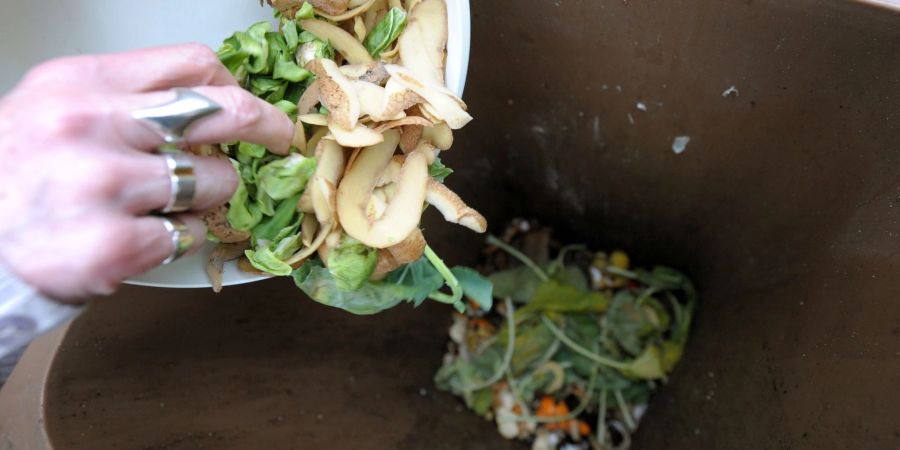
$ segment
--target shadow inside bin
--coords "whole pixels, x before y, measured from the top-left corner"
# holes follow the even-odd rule
[[[94,304],[71,328],[58,352],[47,386],[46,418],[49,435],[56,449],[184,449],[193,448],[240,449],[254,448],[479,449],[517,448],[497,435],[492,424],[470,413],[455,396],[435,390],[431,379],[441,362],[450,315],[446,305],[426,304],[416,310],[406,304],[376,316],[358,317],[309,301],[286,279],[278,279],[227,289],[220,296],[204,290],[167,290],[127,287],[114,297]]]

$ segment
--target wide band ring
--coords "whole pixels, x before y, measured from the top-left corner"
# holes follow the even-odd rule
[[[219,111],[223,108],[210,99],[190,89],[182,88],[174,88],[175,98],[166,104],[142,108],[131,112],[131,117],[149,127],[161,137],[166,144],[180,144],[188,127],[196,120]]]
[[[170,235],[173,249],[171,254],[161,264],[169,264],[182,256],[193,246],[194,238],[189,228],[182,221],[175,218],[167,217],[160,217],[166,230]]]
[[[196,178],[193,164],[189,156],[183,153],[177,152],[165,152],[161,154],[165,159],[168,171],[168,175],[170,183],[170,195],[167,204],[159,211],[163,213],[179,212],[188,210],[192,208],[196,189]]]

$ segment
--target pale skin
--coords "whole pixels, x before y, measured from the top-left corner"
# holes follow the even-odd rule
[[[114,54],[82,56],[53,60],[32,69],[0,103],[0,263],[24,281],[53,298],[73,302],[113,292],[123,280],[159,265],[173,251],[171,239],[161,220],[148,214],[165,206],[171,193],[165,159],[153,152],[163,141],[156,133],[130,117],[130,110],[165,103],[175,97],[170,88],[188,87],[222,105],[223,111],[195,122],[184,138],[190,144],[247,141],[267,146],[273,153],[288,153],[294,126],[285,114],[239,87],[212,50],[197,43]],[[196,249],[204,242],[206,230],[199,213],[228,200],[236,187],[237,175],[227,160],[192,156],[198,182],[193,210],[175,216],[190,226]]]

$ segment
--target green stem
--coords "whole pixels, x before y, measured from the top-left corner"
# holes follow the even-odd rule
[[[513,247],[492,235],[487,236],[487,243],[497,247],[506,252],[520,261],[536,273],[539,278],[543,281],[547,281],[549,278],[545,272],[533,261],[517,249]]]
[[[507,338],[507,347],[500,367],[489,379],[477,384],[467,386],[466,390],[473,391],[491,386],[502,378],[510,366],[511,361],[515,348],[515,331],[514,308],[511,299],[509,297],[505,298],[507,325],[508,329]]]
[[[556,258],[553,262],[550,267],[550,272],[553,273],[558,269],[564,266],[564,261],[565,257],[569,251],[576,250],[586,250],[586,246],[582,244],[571,244],[573,245],[568,245],[561,248]]]
[[[630,279],[635,280],[638,278],[638,274],[634,272],[623,269],[610,265],[605,270],[610,273],[616,275],[624,277]]]
[[[424,254],[428,260],[443,277],[447,286],[452,290],[450,295],[440,292],[434,292],[428,296],[429,298],[436,301],[453,305],[459,310],[461,306],[464,312],[465,306],[461,301],[463,296],[462,290],[457,279],[443,261],[430,247],[426,245]]]
[[[630,412],[622,394],[621,390],[615,390],[614,394],[622,415],[623,415],[623,420],[629,432],[633,432],[637,429],[637,425],[634,420]]]
[[[521,398],[518,391],[518,383],[513,377],[510,369],[507,366],[506,375],[507,383],[515,403],[519,406],[522,412],[521,416],[512,415],[515,418],[519,418],[516,420],[529,421],[534,420],[526,403]]]
[[[606,448],[606,444],[607,426],[606,422],[607,406],[607,388],[602,388],[601,393],[597,426],[597,440],[600,444],[602,448]]]
[[[579,345],[570,338],[551,321],[546,315],[542,315],[541,318],[544,324],[561,342],[574,351],[598,364],[620,370],[626,370],[630,365],[626,362],[614,360],[597,354]]]
[[[644,290],[636,300],[637,305],[643,305],[644,302],[658,292],[658,289],[654,287],[649,287]]]

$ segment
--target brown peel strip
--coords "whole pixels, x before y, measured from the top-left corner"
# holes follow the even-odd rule
[[[246,241],[234,243],[219,243],[210,254],[207,262],[206,269],[213,291],[217,293],[221,291],[223,281],[222,276],[224,268],[224,263],[241,257],[249,246],[250,242]]]
[[[486,219],[477,211],[465,204],[459,196],[444,185],[429,177],[427,186],[426,197],[426,201],[440,211],[446,221],[462,225],[478,233],[485,233],[487,226]]]
[[[319,102],[320,92],[320,82],[318,79],[312,82],[306,89],[298,101],[297,108],[298,106],[298,114],[301,115],[308,114],[314,111],[315,107]]]
[[[234,229],[227,220],[227,213],[228,207],[224,204],[207,211],[202,218],[211,234],[217,238],[221,243],[232,243],[244,241],[250,238],[250,232]]]
[[[414,125],[429,126],[433,123],[422,117],[412,116],[408,116],[401,119],[383,122],[376,126],[373,130],[379,133],[382,133],[387,130],[406,125]]]
[[[342,22],[345,20],[353,18],[364,13],[374,4],[376,0],[368,0],[355,8],[347,10],[345,5],[345,12],[335,15],[322,10],[316,12],[316,14],[333,22]]]

